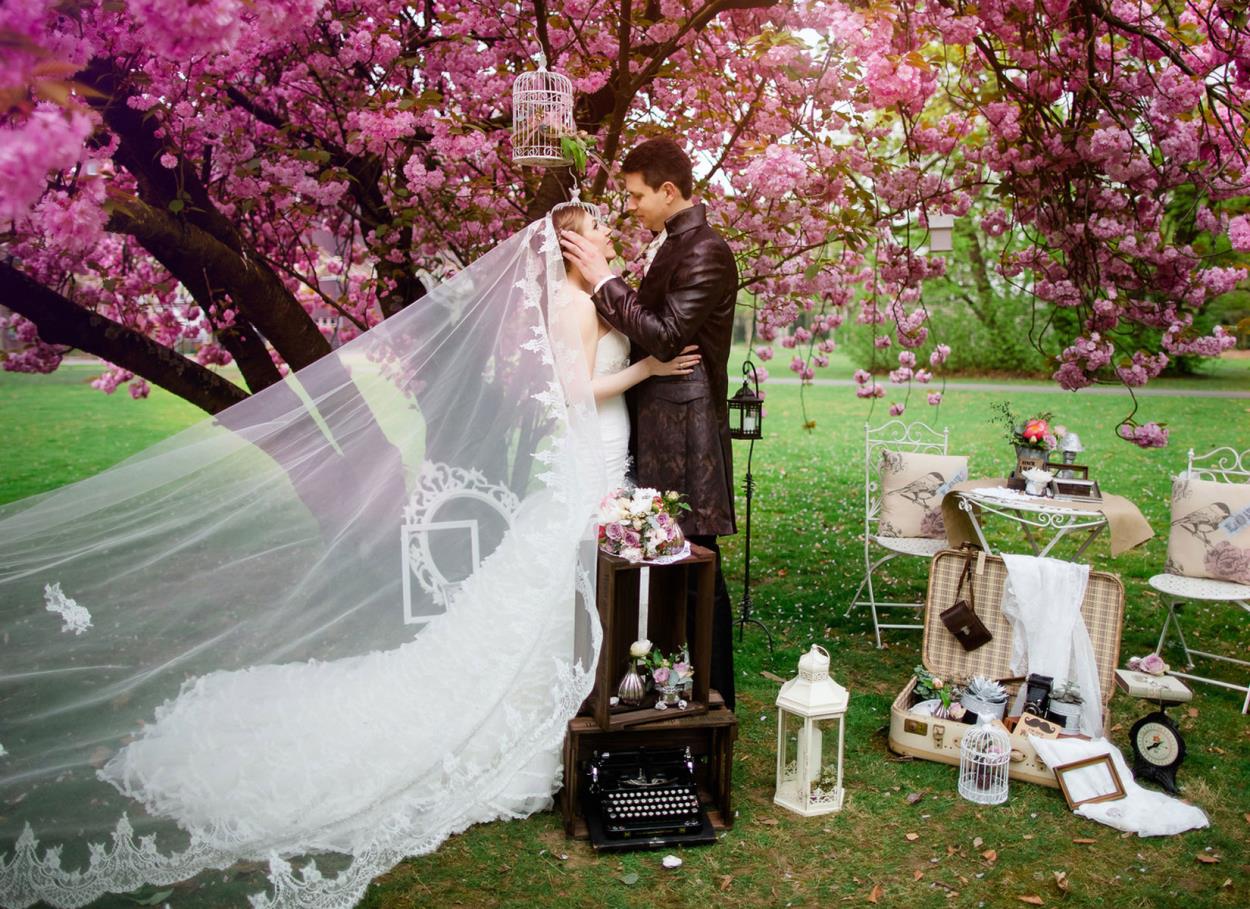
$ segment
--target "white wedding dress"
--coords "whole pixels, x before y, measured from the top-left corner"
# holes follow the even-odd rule
[[[207,870],[267,861],[268,891],[251,898],[256,909],[344,909],[358,902],[372,879],[478,822],[521,817],[549,806],[562,781],[560,756],[566,725],[590,692],[601,635],[595,608],[595,516],[599,501],[625,474],[630,429],[622,396],[594,404],[589,376],[625,368],[629,344],[616,332],[599,338],[593,367],[585,362],[576,312],[568,309],[560,247],[549,219],[527,226],[405,310],[276,384],[93,478],[0,511],[0,702],[0,907],[82,907],[103,895],[197,879],[211,905],[240,905]],[[434,541],[453,555],[454,583],[432,584]],[[331,852],[324,875],[303,858]]]
[[[477,823],[522,817],[550,807],[562,780],[561,751],[564,719],[577,709],[551,688],[551,658],[566,677],[589,669],[573,665],[574,613],[552,606],[572,584],[575,566],[532,559],[533,540],[556,521],[563,504],[550,495],[528,497],[507,537],[460,589],[447,613],[411,641],[395,649],[338,660],[264,665],[194,678],[98,774],[155,815],[171,819],[187,830],[207,831],[207,846],[234,853],[287,854],[323,851],[368,854],[379,824],[409,826],[418,839],[408,847],[415,853],[436,848],[443,838]],[[622,394],[598,404],[599,426],[609,485],[623,481],[628,462],[629,418]],[[594,374],[613,374],[629,365],[629,341],[612,329],[598,340]],[[483,719],[473,704],[498,700],[511,705],[502,723],[472,731]],[[449,756],[439,744],[444,741],[471,741],[472,747]],[[412,696],[441,687],[442,698]]]
[[[562,506],[553,496],[531,497],[517,517],[514,531],[466,582],[446,615],[399,648],[329,662],[298,662],[218,672],[195,679],[102,768],[99,775],[155,814],[176,820],[183,828],[208,831],[211,845],[240,852],[365,852],[381,820],[446,834],[483,821],[519,817],[547,807],[560,783],[559,748],[563,728],[552,728],[566,709],[550,686],[552,659],[565,656],[563,672],[572,674],[573,612],[550,607],[573,582],[574,564],[535,562],[521,543],[540,535]],[[464,776],[499,763],[501,754],[513,757],[488,774],[489,785],[464,792],[452,815],[446,798]],[[483,719],[472,705],[499,700],[516,705],[502,723],[474,734],[472,727]],[[524,738],[537,734],[543,746],[528,749],[529,761],[515,762]],[[516,644],[540,638],[549,659],[532,659],[532,648]],[[472,747],[450,756],[439,744],[445,741],[471,741]],[[413,697],[434,688],[441,697]]]
[[[599,426],[609,484],[618,487],[624,482],[629,465],[629,450],[630,430],[628,410],[623,393],[598,402],[597,406]],[[629,367],[630,342],[624,334],[611,327],[608,332],[600,337],[597,344],[594,371],[595,376],[612,375]]]

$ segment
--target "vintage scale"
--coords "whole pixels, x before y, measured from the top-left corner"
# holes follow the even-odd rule
[[[1129,731],[1133,752],[1133,772],[1137,780],[1151,780],[1173,795],[1179,793],[1175,775],[1186,755],[1186,746],[1179,727],[1165,712],[1166,706],[1188,702],[1192,697],[1192,691],[1180,680],[1170,675],[1156,676],[1136,671],[1116,669],[1116,685],[1131,696],[1157,702],[1158,708],[1139,719]]]

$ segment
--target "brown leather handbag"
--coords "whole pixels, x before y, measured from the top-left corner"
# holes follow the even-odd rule
[[[976,650],[992,640],[992,636],[989,630],[976,614],[974,607],[974,587],[971,577],[972,567],[977,557],[976,553],[968,552],[965,556],[965,565],[956,589],[956,602],[938,614],[946,628],[960,643],[967,652]],[[967,598],[960,597],[959,592],[967,582]]]

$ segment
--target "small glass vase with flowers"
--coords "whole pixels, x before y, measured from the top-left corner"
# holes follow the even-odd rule
[[[688,696],[693,684],[694,670],[688,655],[688,649],[684,644],[680,651],[671,655],[665,655],[657,648],[650,653],[650,674],[658,696],[656,710],[663,710],[672,707],[685,710],[688,702],[684,695]]]
[[[1022,483],[1026,471],[1045,469],[1049,458],[1049,453],[1058,447],[1058,434],[1064,428],[1053,426],[1053,413],[1043,412],[1025,419],[1019,419],[1005,401],[990,406],[996,412],[995,421],[1003,427],[1005,436],[1013,445],[1016,455],[1016,467],[1011,478]]]

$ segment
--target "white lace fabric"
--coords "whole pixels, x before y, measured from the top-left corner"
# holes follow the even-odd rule
[[[268,862],[270,889],[252,897],[253,906],[333,909],[355,905],[372,878],[473,824],[547,808],[560,782],[559,752],[566,724],[590,691],[600,635],[594,604],[594,512],[606,486],[603,451],[575,330],[562,314],[560,250],[548,223],[539,221],[412,307],[283,383],[85,483],[0,510],[0,742],[0,905],[20,909],[40,901],[59,907],[81,907],[105,893],[174,883],[245,860]],[[409,533],[473,534],[482,556],[444,599],[401,571],[400,531],[406,498],[432,470],[508,490],[516,508],[500,528],[473,487]],[[322,852],[348,857],[332,876],[296,858]]]

